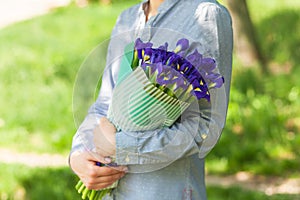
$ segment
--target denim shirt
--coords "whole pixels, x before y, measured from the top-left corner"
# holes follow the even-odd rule
[[[128,165],[129,173],[120,180],[118,186],[109,197],[107,195],[105,199],[127,200],[174,200],[181,199],[188,200],[192,199],[199,200],[205,200],[206,196],[204,176],[204,158],[218,141],[225,124],[229,95],[232,61],[232,50],[233,44],[231,18],[227,10],[215,0],[166,0],[160,5],[157,15],[146,21],[144,10],[147,5],[145,1],[126,10],[120,15],[114,28],[108,49],[106,66],[102,78],[102,83],[98,98],[90,108],[88,114],[75,135],[73,139],[72,151],[79,150],[93,150],[93,130],[101,116],[106,116],[114,87],[117,81],[121,58],[124,53],[124,47],[139,37],[144,41],[151,41],[156,48],[168,41],[170,51],[174,49],[178,40],[184,37],[190,40],[190,47],[188,51],[193,52],[195,48],[204,56],[212,57],[216,60],[219,72],[224,76],[225,82],[223,87],[211,90],[211,102],[201,101],[192,103],[177,122],[170,127],[157,130],[138,132],[120,131],[116,133],[116,163],[120,165]]]

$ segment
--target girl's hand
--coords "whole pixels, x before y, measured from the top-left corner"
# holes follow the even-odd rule
[[[72,169],[79,177],[86,187],[89,189],[97,190],[105,188],[111,185],[116,181],[123,177],[128,169],[124,166],[112,167],[100,167],[96,165],[96,162],[100,162],[103,163],[108,164],[108,162],[104,160],[104,158],[92,152],[73,152],[70,157],[70,165]]]

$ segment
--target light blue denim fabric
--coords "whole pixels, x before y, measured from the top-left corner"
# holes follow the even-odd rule
[[[86,118],[79,128],[73,139],[72,151],[79,150],[93,150],[92,132],[99,118],[106,115],[111,99],[112,92],[117,80],[121,57],[125,46],[139,37],[144,41],[151,41],[156,48],[166,42],[170,43],[168,49],[173,50],[178,40],[184,37],[190,40],[190,52],[196,49],[205,56],[213,57],[216,61],[220,72],[225,77],[225,86],[211,91],[211,102],[201,101],[193,103],[182,115],[180,120],[170,127],[159,130],[140,132],[125,132],[121,131],[116,134],[116,162],[120,165],[128,165],[129,173],[119,181],[118,187],[114,191],[112,196],[107,196],[106,199],[127,200],[177,200],[181,199],[188,200],[206,200],[204,173],[204,158],[217,142],[220,136],[225,123],[228,104],[232,62],[232,49],[233,45],[231,19],[227,10],[214,0],[165,0],[161,5],[156,16],[151,18],[145,23],[144,7],[146,1],[128,9],[120,15],[113,30],[108,50],[106,67],[103,75],[101,89],[97,101],[92,105]]]

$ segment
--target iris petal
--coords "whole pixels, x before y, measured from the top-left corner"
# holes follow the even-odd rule
[[[176,49],[173,51],[176,53],[184,51],[188,49],[189,47],[189,41],[187,39],[183,38],[179,40],[178,41],[176,45]]]

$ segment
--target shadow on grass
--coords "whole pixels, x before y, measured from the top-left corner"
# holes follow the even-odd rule
[[[237,73],[233,81],[231,93],[231,100],[227,120],[227,124],[220,140],[209,156],[208,161],[211,160],[215,161],[226,160],[224,169],[221,171],[224,173],[235,173],[239,171],[250,171],[254,173],[266,175],[287,176],[291,174],[298,174],[299,168],[299,151],[296,150],[300,143],[299,129],[295,119],[299,116],[299,102],[300,93],[297,93],[295,99],[291,98],[292,91],[300,91],[298,86],[300,82],[298,76],[300,70],[295,68],[291,74],[286,74],[267,76],[263,76],[251,69],[242,71]]]
[[[300,127],[298,121],[299,116],[300,94],[300,81],[299,77],[300,69],[300,12],[293,9],[283,9],[278,11],[266,18],[261,20],[256,25],[261,46],[268,61],[270,61],[270,68],[276,73],[268,75],[262,74],[255,67],[248,69],[236,69],[233,75],[228,116],[227,123],[219,143],[213,150],[209,158],[215,161],[222,159],[226,161],[223,173],[235,173],[239,171],[249,171],[260,174],[267,175],[288,176],[291,174],[298,174],[300,153],[297,149],[300,143]]]
[[[258,33],[263,51],[267,59],[272,61],[276,61],[280,63],[286,62],[290,62],[293,64],[300,63],[300,13],[298,10],[286,9],[277,12],[273,15],[265,19],[260,21],[256,28],[257,28]]]
[[[60,169],[42,169],[34,170],[32,174],[26,178],[22,180],[22,184],[26,192],[26,199],[35,200],[57,200],[55,199],[72,200],[81,199],[75,190],[74,187],[77,181],[77,179],[73,173],[67,168]],[[236,199],[250,200],[300,200],[300,197],[295,195],[276,195],[268,196],[260,192],[247,190],[236,187],[231,187],[225,188],[217,186],[208,186],[207,191],[209,200],[238,200]]]
[[[81,198],[74,188],[74,187],[77,182],[77,177],[72,173],[68,167],[60,168],[31,168],[21,165],[0,164],[1,169],[0,176],[1,180],[0,189],[0,200],[42,200],[80,200]],[[261,192],[248,190],[235,187],[207,186],[208,200],[239,200],[237,199],[249,200],[300,200],[299,195],[276,195],[268,196]],[[16,196],[16,193],[22,187],[23,195]]]
[[[63,168],[61,169],[38,169],[33,171],[30,176],[23,179],[21,183],[26,191],[26,199],[35,200],[52,200],[57,199],[72,200],[81,199],[79,195],[75,192],[74,186],[77,181],[77,177],[67,168]],[[267,196],[261,192],[251,191],[243,189],[236,187],[231,187],[225,188],[217,186],[208,186],[207,191],[209,200],[234,200],[238,199],[249,200],[300,200],[300,197],[297,195],[277,195]]]
[[[242,189],[238,187],[231,187],[225,188],[217,186],[209,186],[207,190],[208,199],[211,200],[262,200],[300,200],[300,199],[299,195],[281,194],[277,194],[275,195],[269,196],[261,192],[253,191]]]
[[[66,200],[71,200],[80,199],[80,197],[77,193],[74,187],[78,180],[76,176],[71,172],[69,168],[49,169],[40,168],[38,169],[34,169],[30,175],[22,178],[21,183],[26,192],[25,196],[26,195],[25,199],[36,200],[41,200],[39,199],[48,200],[57,200],[61,199]]]

